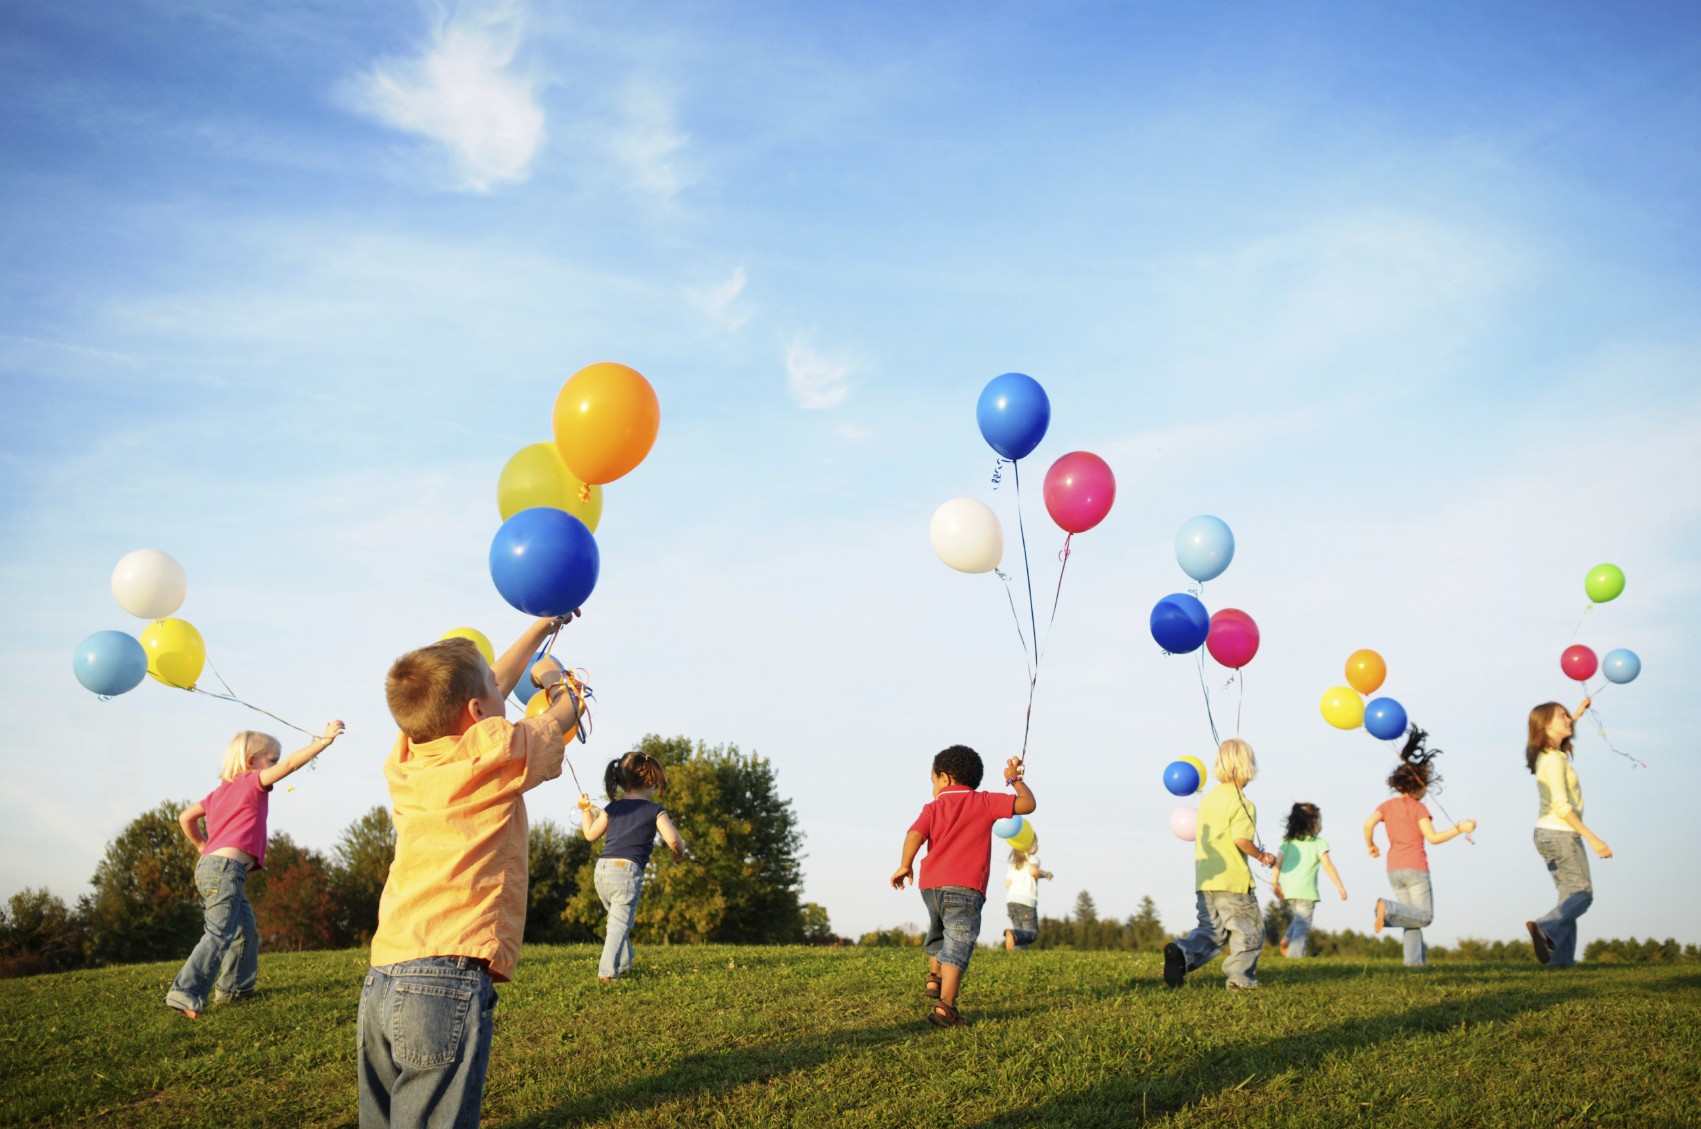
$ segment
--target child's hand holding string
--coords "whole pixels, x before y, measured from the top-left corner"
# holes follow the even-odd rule
[[[1020,757],[1011,757],[1007,763],[1004,775],[1005,785],[1013,787],[1025,777],[1025,765]]]

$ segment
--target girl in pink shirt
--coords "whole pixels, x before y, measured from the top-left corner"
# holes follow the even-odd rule
[[[210,987],[217,1003],[253,994],[257,980],[258,934],[253,910],[243,891],[249,870],[262,868],[266,845],[269,792],[277,782],[312,761],[344,731],[342,721],[328,723],[322,736],[281,760],[281,744],[272,736],[250,731],[239,732],[227,746],[219,786],[203,800],[182,811],[178,820],[185,834],[202,852],[194,880],[204,908],[205,933],[168,990],[165,1003],[193,1020],[205,1008]]]

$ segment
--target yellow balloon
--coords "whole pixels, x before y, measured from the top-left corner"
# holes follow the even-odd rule
[[[1362,724],[1364,712],[1364,702],[1358,693],[1350,687],[1337,686],[1326,691],[1321,700],[1320,707],[1324,719],[1332,726],[1345,730],[1357,728]]]
[[[1037,834],[1031,821],[1024,818],[1023,826],[1016,835],[1005,840],[1012,849],[1027,852],[1032,848],[1037,838]]]
[[[194,626],[182,619],[167,618],[155,621],[142,631],[139,638],[146,652],[149,675],[166,685],[185,690],[193,688],[205,664],[206,652],[202,637]]]
[[[532,444],[515,453],[504,466],[498,481],[497,496],[500,517],[505,521],[521,510],[538,507],[549,507],[562,510],[578,518],[592,533],[596,531],[603,508],[603,488],[599,485],[587,485],[566,466],[555,443],[541,442]]]
[[[493,645],[486,635],[474,628],[468,627],[457,627],[445,633],[440,637],[440,641],[452,638],[465,638],[471,640],[488,663],[494,666],[495,656]]]
[[[553,412],[553,437],[565,464],[587,484],[612,482],[635,468],[648,454],[659,431],[659,403],[652,387],[642,375],[622,363],[600,362],[582,368],[566,381],[558,395]]]
[[[548,710],[550,705],[547,692],[540,690],[532,696],[525,710],[525,717],[529,718],[539,716]],[[568,684],[575,696],[578,712],[581,716],[585,707],[582,692],[577,681],[569,679]],[[564,728],[563,735],[564,742],[570,740],[576,735],[578,728],[578,721],[577,717]]]
[[[1192,756],[1183,756],[1178,759],[1195,767],[1199,775],[1199,786],[1196,791],[1204,791],[1208,777],[1205,765],[1200,759]]]

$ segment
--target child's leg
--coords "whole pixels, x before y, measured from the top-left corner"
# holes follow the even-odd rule
[[[953,1008],[977,940],[984,897],[975,890],[958,887],[942,887],[923,891],[930,913],[930,926],[927,944],[930,958],[939,971],[941,982],[940,1002]]]
[[[597,862],[594,872],[594,883],[600,899],[608,913],[604,946],[598,968],[599,978],[613,979],[631,965],[631,952],[629,938],[638,892],[641,887],[641,872],[630,860],[602,859]]]
[[[1227,934],[1227,953],[1223,962],[1223,971],[1231,988],[1257,988],[1256,970],[1264,939],[1263,919],[1254,893],[1238,894],[1212,892],[1217,904],[1216,917]]]
[[[175,979],[165,999],[167,1005],[192,1015],[204,1010],[208,991],[220,973],[225,954],[240,930],[238,903],[245,903],[242,892],[247,873],[246,865],[236,860],[210,855],[202,858],[195,871],[196,887],[203,901],[204,933]]]
[[[1551,952],[1547,963],[1549,967],[1567,967],[1575,965],[1576,921],[1592,905],[1592,885],[1589,863],[1580,835],[1538,828],[1535,832],[1535,842],[1554,881],[1560,902],[1536,923],[1548,939]]]
[[[1302,958],[1306,955],[1308,938],[1317,902],[1312,899],[1290,900],[1288,904],[1292,912],[1292,919],[1286,934],[1288,945],[1286,955],[1292,958]]]
[[[360,1115],[362,1126],[419,1125],[478,1125],[489,1058],[496,995],[489,974],[466,957],[432,957],[370,970],[362,994],[357,1026]]]
[[[226,951],[214,993],[215,1000],[220,1002],[250,995],[256,990],[258,963],[258,937],[257,924],[251,903],[247,900],[244,891],[237,909],[239,927],[237,937]]]
[[[1031,906],[1012,902],[1008,907],[1012,927],[1011,932],[1012,949],[1025,949],[1037,940],[1038,930],[1037,906]]]
[[[1422,870],[1391,870],[1388,877],[1396,898],[1384,900],[1386,924],[1404,928],[1404,964],[1419,968],[1426,963],[1426,949],[1421,930],[1433,921],[1433,905],[1429,872]]]
[[[1214,899],[1219,892],[1197,891],[1196,904],[1198,923],[1193,931],[1173,942],[1186,957],[1187,972],[1210,962],[1224,945],[1227,935],[1216,913]]]

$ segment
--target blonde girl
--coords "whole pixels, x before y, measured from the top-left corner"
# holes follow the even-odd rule
[[[1008,857],[1008,866],[1005,882],[1010,927],[1004,933],[1006,951],[1026,948],[1037,939],[1039,926],[1037,910],[1038,882],[1043,879],[1049,879],[1054,876],[1040,867],[1036,839],[1028,851],[1012,849]]]

